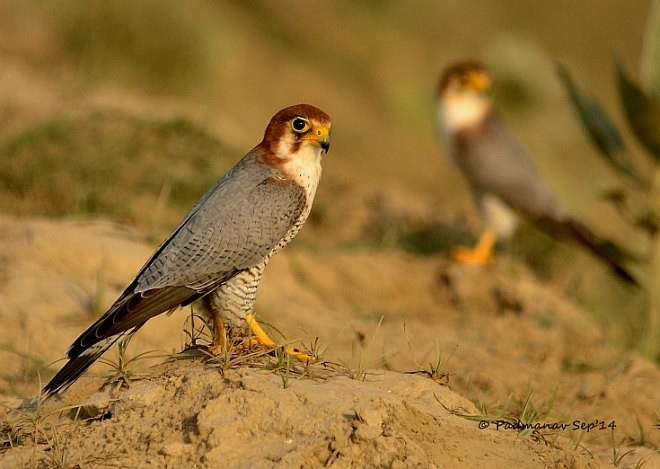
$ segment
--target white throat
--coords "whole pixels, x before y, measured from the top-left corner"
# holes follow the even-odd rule
[[[313,199],[320,180],[322,170],[321,163],[323,150],[319,147],[312,144],[304,144],[299,147],[297,152],[290,158],[282,164],[282,169],[286,176],[304,188],[309,199]],[[288,141],[283,144],[289,145]]]
[[[483,96],[472,94],[458,96],[450,94],[439,100],[437,110],[438,118],[446,133],[451,134],[480,124],[486,116],[490,105],[489,100]]]

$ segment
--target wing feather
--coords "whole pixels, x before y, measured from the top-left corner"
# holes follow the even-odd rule
[[[461,132],[457,137],[456,145],[462,149],[461,158],[457,160],[466,175],[477,197],[484,193],[491,193],[550,233],[572,239],[585,247],[602,260],[621,278],[629,283],[636,284],[636,280],[623,266],[624,261],[632,258],[612,243],[598,237],[585,226],[571,218],[555,197],[550,188],[537,172],[531,161],[514,137],[494,114],[488,118],[478,129]]]
[[[213,290],[241,271],[258,264],[269,257],[285,236],[298,222],[306,206],[305,190],[293,181],[283,179],[274,169],[267,167],[255,169],[253,162],[246,157],[205,194],[172,234],[165,240],[142,268],[135,279],[106,313],[76,339],[67,351],[69,361],[43,390],[48,394],[60,392],[70,385],[110,347],[123,336],[138,329],[152,317],[189,303]]]
[[[456,138],[456,144],[461,150],[457,163],[465,174],[475,192],[488,192],[500,198],[511,207],[532,218],[538,218],[549,213],[564,214],[563,209],[550,188],[537,171],[529,157],[496,114],[492,115],[477,128],[459,132]]]
[[[265,173],[256,184],[252,185],[249,191],[234,191],[230,197],[223,197],[225,191],[211,194],[204,205],[194,214],[161,251],[158,257],[154,258],[137,279],[136,292],[169,286],[185,286],[198,290],[206,289],[230,272],[237,272],[256,265],[267,256],[298,220],[304,208],[306,200],[304,189],[292,181],[284,180],[271,173]]]
[[[84,350],[81,354],[69,360],[49,382],[43,389],[43,393],[47,396],[57,393],[63,392],[65,390],[106,351],[116,342],[126,335],[130,334],[133,331],[128,331],[105,339]]]

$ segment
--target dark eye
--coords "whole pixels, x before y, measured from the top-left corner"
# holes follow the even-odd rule
[[[310,128],[310,124],[308,120],[304,118],[300,117],[295,117],[291,122],[291,126],[295,133],[301,133],[305,132]]]

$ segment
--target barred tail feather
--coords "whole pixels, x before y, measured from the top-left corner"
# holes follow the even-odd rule
[[[575,239],[608,265],[613,272],[620,278],[630,284],[636,286],[640,286],[635,277],[623,266],[626,261],[634,260],[633,256],[625,252],[619,247],[612,242],[601,238],[596,235],[584,225],[572,219],[570,225],[574,239]]]
[[[134,331],[128,331],[109,337],[100,341],[86,349],[76,356],[70,356],[68,361],[62,368],[49,382],[43,389],[43,393],[46,397],[63,392],[70,386],[97,360],[115,343],[123,337]]]
[[[63,392],[106,351],[123,336],[134,332],[153,317],[193,301],[205,293],[186,287],[166,287],[142,292],[125,292],[107,312],[78,337],[66,352],[69,360],[44,388],[43,392],[47,395]]]
[[[573,240],[587,249],[594,255],[603,262],[621,279],[631,285],[640,286],[635,278],[626,268],[624,264],[629,261],[636,261],[635,257],[614,244],[613,242],[601,238],[580,222],[569,218],[565,219],[558,219],[544,218],[537,221],[543,226],[551,232],[561,235]]]

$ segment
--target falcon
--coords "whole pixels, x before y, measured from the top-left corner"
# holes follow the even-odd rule
[[[212,352],[219,353],[226,341],[224,319],[234,325],[248,325],[252,330],[256,341],[269,346],[274,344],[255,320],[253,314],[257,289],[268,260],[294,238],[308,218],[321,174],[321,159],[329,151],[331,123],[330,117],[318,108],[307,104],[300,104],[278,111],[268,124],[262,141],[245,155],[231,170],[207,191],[168,238],[161,244],[109,310],[77,338],[66,352],[69,360],[42,390],[46,396],[62,392],[72,384],[106,351],[119,340],[135,332],[153,317],[202,299],[214,325]]]
[[[478,265],[488,263],[492,258],[492,250],[498,238],[510,238],[517,224],[516,214],[523,216],[535,225],[552,235],[573,240],[603,261],[623,280],[635,284],[635,279],[622,265],[627,256],[610,242],[602,239],[568,213],[554,196],[552,191],[536,170],[528,156],[496,112],[490,92],[493,78],[486,66],[476,61],[463,61],[448,67],[441,76],[437,90],[437,115],[440,140],[446,152],[464,175],[472,191],[475,203],[483,220],[484,230],[474,248],[459,247],[453,250],[452,256],[460,262]]]

